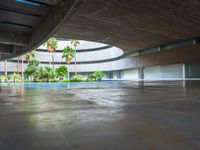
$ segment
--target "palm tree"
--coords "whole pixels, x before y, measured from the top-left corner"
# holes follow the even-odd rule
[[[35,51],[34,50],[30,52],[25,54],[25,60],[29,61],[28,62],[28,65],[30,61],[35,58]]]
[[[21,79],[20,74],[16,73],[14,73],[10,75],[10,79],[14,81],[12,82],[20,81]]]
[[[74,47],[75,53],[75,75],[77,75],[76,66],[76,61],[77,63],[76,59],[77,57],[76,53],[77,55],[76,51],[76,47],[80,44],[79,40],[74,40],[76,39],[72,40],[71,39],[71,43]]]
[[[56,49],[58,46],[58,42],[55,38],[51,38],[49,39],[42,45],[47,46],[47,51],[51,53],[52,55],[53,67],[54,69],[54,53]],[[49,56],[49,65],[51,65],[50,54]]]
[[[25,60],[28,61],[28,65],[30,61],[33,61],[31,60],[35,58],[35,50],[34,50],[30,52],[29,52],[24,55],[25,56]],[[23,60],[22,61],[22,72],[23,72],[23,64]],[[22,79],[24,79],[24,73],[23,73],[22,74]],[[23,55],[22,58],[23,59]]]
[[[70,74],[69,65],[71,61],[74,57],[75,56],[75,52],[74,49],[68,46],[67,46],[63,49],[62,56],[62,57],[66,59],[66,63],[68,64],[68,81],[70,78]]]
[[[24,67],[23,60],[23,54],[21,57],[21,76],[23,81],[24,79],[24,72],[23,65]]]

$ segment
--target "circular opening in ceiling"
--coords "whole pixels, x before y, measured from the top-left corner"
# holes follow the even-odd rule
[[[117,47],[102,43],[94,42],[89,41],[79,40],[79,44],[75,47],[71,42],[70,40],[59,40],[58,43],[58,47],[55,51],[54,54],[55,64],[56,62],[58,63],[65,62],[65,61],[62,57],[62,50],[67,46],[71,47],[76,50],[76,59],[77,63],[89,63],[101,61],[101,62],[117,58],[123,55],[124,53],[122,49],[118,48]],[[42,45],[37,49],[36,50],[36,55],[39,60],[48,62],[49,60],[48,54],[47,47],[43,45]],[[74,61],[74,59],[72,59],[72,64]]]

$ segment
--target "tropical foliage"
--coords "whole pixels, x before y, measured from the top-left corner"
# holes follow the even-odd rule
[[[60,66],[55,69],[56,76],[59,80],[63,80],[67,73],[67,67],[65,66]]]
[[[68,63],[68,81],[70,78],[70,71],[69,73],[70,69],[69,71],[69,65],[72,59],[74,58],[75,54],[75,50],[72,48],[68,46],[67,46],[63,49],[62,54],[62,58],[65,58],[66,60],[67,65]]]
[[[0,76],[0,82],[5,82],[9,79],[7,79],[6,76]]]
[[[104,78],[104,73],[100,71],[95,71],[97,72],[94,72],[90,74],[89,73],[88,80],[90,81],[95,80],[93,81],[98,81],[102,80],[103,76]]]
[[[75,54],[75,50],[72,48],[68,46],[67,46],[63,49],[62,53],[62,57],[66,59],[66,63],[69,64],[70,64],[71,60],[74,58]]]
[[[77,63],[77,59],[76,50],[77,46],[81,43],[80,42],[79,40],[72,39],[74,40],[71,40],[71,44],[74,46],[75,54],[75,66],[74,64],[75,70],[75,75],[77,75],[76,65]]]
[[[35,51],[30,51],[32,52],[29,52],[25,54],[25,61],[26,59],[29,63],[32,59],[35,59]]]
[[[37,70],[39,66],[40,62],[36,59],[33,60],[29,63],[27,68],[24,72],[26,78],[29,78],[29,80],[32,80],[34,76],[34,74]]]
[[[42,45],[47,46],[48,53],[49,51],[52,55],[52,59],[53,65],[54,68],[54,53],[58,46],[58,41],[54,38],[50,38]],[[51,65],[51,60],[49,60],[49,64]]]
[[[34,74],[34,81],[35,81],[39,82],[37,81],[46,82],[54,81],[56,76],[55,70],[52,68],[46,66],[44,67],[39,67],[35,73]]]
[[[75,39],[73,39],[72,38],[71,43],[74,47],[75,49],[80,43],[80,41]]]
[[[42,45],[47,46],[47,50],[50,52],[54,52],[58,46],[58,41],[54,38],[50,38]]]
[[[9,77],[11,81],[16,82],[22,81],[21,80],[21,78],[20,74],[16,73],[12,73]]]
[[[73,76],[72,79],[69,80],[72,82],[79,82],[84,81],[83,78],[83,76],[81,75],[75,75],[77,76]]]
[[[35,58],[35,51],[31,51],[31,52],[25,54],[24,57],[22,55],[22,62],[21,67],[23,71],[23,58],[28,61],[28,66],[22,74],[22,75],[15,73],[10,74],[9,77],[10,81],[14,81],[15,82],[24,80],[24,74],[26,79],[25,81],[46,82],[61,81],[71,82],[92,81],[101,81],[104,75],[103,72],[94,72],[90,74],[89,75],[86,81],[82,75],[77,75],[76,70],[76,47],[81,43],[77,40],[71,40],[71,44],[74,48],[67,46],[63,49],[62,54],[62,58],[65,58],[67,65],[68,63],[67,67],[65,66],[60,66],[54,69],[54,66],[53,68],[45,66],[40,66],[40,62]],[[53,52],[55,51],[58,46],[58,42],[55,38],[51,38],[45,42],[44,45],[46,45],[49,53],[50,52],[51,52],[53,57]],[[75,57],[75,74],[70,80],[69,71],[69,65],[74,57]],[[3,82],[7,81],[8,74],[7,71],[7,61],[5,61],[5,76],[0,76],[0,81]],[[68,75],[68,80],[64,80],[67,73]],[[19,72],[19,64],[17,65],[17,69]],[[18,58],[18,63],[19,63],[19,59]]]

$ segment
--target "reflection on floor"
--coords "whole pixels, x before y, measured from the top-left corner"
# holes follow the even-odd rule
[[[43,84],[39,83],[13,84],[0,84],[0,150],[144,150],[179,150],[200,149],[200,81],[143,81],[139,82],[129,81],[105,81],[107,82],[87,83],[49,83]]]

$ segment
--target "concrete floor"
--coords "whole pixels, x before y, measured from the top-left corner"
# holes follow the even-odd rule
[[[180,150],[200,150],[200,81],[151,81],[145,82],[123,81],[113,81],[111,82],[89,83],[71,83],[69,86],[67,83],[37,84],[0,84],[0,150]]]

